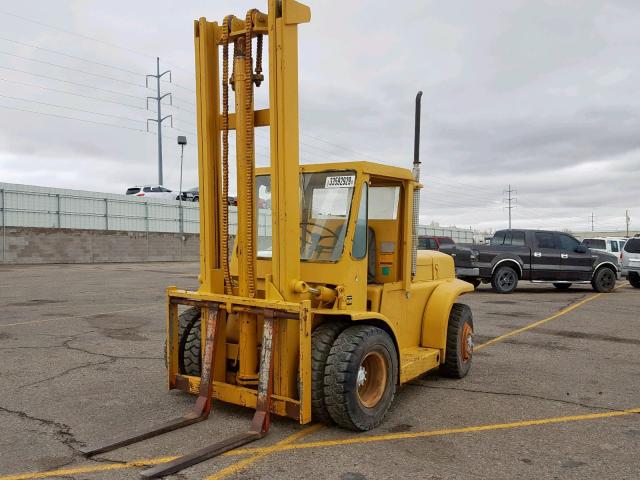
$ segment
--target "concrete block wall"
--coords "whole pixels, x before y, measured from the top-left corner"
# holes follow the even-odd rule
[[[9,264],[85,263],[137,262],[156,261],[197,261],[199,257],[199,235],[191,233],[110,231],[97,230],[20,227],[7,227],[0,229],[0,263]]]

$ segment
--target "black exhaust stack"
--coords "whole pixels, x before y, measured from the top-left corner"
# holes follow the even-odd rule
[[[414,147],[413,174],[415,182],[420,182],[420,161],[419,157],[420,137],[421,103],[421,99],[423,92],[419,91],[416,96],[415,105]],[[413,202],[412,249],[412,276],[416,275],[418,239],[418,233],[420,197],[420,188],[415,188],[413,192]]]
[[[423,92],[419,91],[416,96],[415,103],[415,111],[414,150],[414,159],[413,163],[414,167],[420,164],[419,156],[420,154],[419,150],[420,142],[420,131],[421,109],[421,99]]]

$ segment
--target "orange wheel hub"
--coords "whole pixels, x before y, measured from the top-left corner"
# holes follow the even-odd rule
[[[358,373],[357,388],[358,397],[363,406],[371,408],[378,404],[384,394],[388,375],[386,362],[382,354],[374,351],[367,354],[362,362]]]
[[[464,324],[460,341],[461,341],[461,351],[462,359],[465,363],[470,359],[473,353],[474,344],[473,343],[473,331],[471,326],[467,321]]]

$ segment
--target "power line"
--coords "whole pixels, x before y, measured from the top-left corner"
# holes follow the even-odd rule
[[[126,126],[107,123],[90,120],[82,119],[75,117],[70,117],[56,114],[40,112],[36,111],[7,106],[5,105],[0,105],[0,108],[3,108],[11,110],[41,115],[65,119],[86,123],[117,128],[125,129],[140,132],[147,134],[153,134],[153,132],[148,132],[145,130]]]
[[[195,132],[189,131],[173,126],[169,127],[168,128],[184,133],[185,133],[194,137],[198,136],[197,135]]]
[[[173,82],[172,85],[174,85],[174,86],[185,90],[195,94],[196,93],[194,89]],[[170,83],[168,82],[164,82],[163,80],[163,83]]]
[[[0,40],[2,40],[13,43],[48,52],[63,56],[74,59],[117,70],[127,73],[140,76],[145,73],[133,71],[128,69],[117,66],[104,63],[78,56],[59,51],[23,42],[3,37],[0,37]]]
[[[81,69],[71,67],[41,60],[33,59],[28,57],[10,53],[2,51],[0,51],[0,54],[22,59],[36,63],[52,66],[74,72],[92,76],[109,80],[141,88],[147,88],[145,85],[132,82],[114,77],[109,76],[91,72]]]
[[[0,97],[9,99],[38,104],[48,106],[86,113],[103,116],[124,120],[135,122],[141,122],[141,120],[132,118],[98,112],[75,108],[62,105],[55,104],[28,99],[10,96],[9,96],[0,93]]]
[[[130,52],[149,58],[155,58],[154,56],[126,47],[115,44],[69,30],[42,22],[26,17],[4,11],[0,11],[1,14],[20,19],[24,21],[36,24],[74,36],[99,43],[110,47]]]
[[[195,110],[185,109],[187,108],[176,106],[175,104],[173,105],[169,105],[170,107],[178,110],[187,112],[195,114],[196,113]]]
[[[14,81],[3,78],[0,77],[0,81],[11,83],[16,85],[42,89],[44,90],[85,98],[108,103],[119,105],[138,110],[145,111],[147,110],[143,107],[141,107],[126,103],[118,102],[113,100],[103,99],[96,97],[80,94],[63,90],[56,89],[39,85],[22,82]]]
[[[22,73],[27,74],[33,76],[44,78],[57,81],[68,84],[81,87],[113,94],[136,99],[141,100],[140,96],[128,94],[120,92],[113,90],[96,87],[92,85],[75,82],[46,75],[42,74],[33,73],[28,71],[0,65],[0,68],[3,69]]]
[[[42,26],[50,29],[98,43],[112,48],[121,50],[136,54],[148,58],[156,59],[156,57],[147,53],[127,47],[115,44],[110,42],[69,30],[53,25],[9,12],[0,10],[0,14],[20,19],[21,20]],[[172,62],[175,68],[191,73],[191,70]]]

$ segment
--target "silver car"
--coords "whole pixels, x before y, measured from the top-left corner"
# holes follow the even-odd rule
[[[636,288],[640,288],[640,237],[635,237],[628,240],[624,246],[621,256],[622,258],[622,265],[623,275],[627,275],[629,281],[632,286]]]
[[[172,200],[176,200],[176,193],[169,189],[161,185],[155,184],[149,185],[141,185],[135,186],[128,188],[125,194],[128,195],[132,195],[138,197],[145,197],[158,198]]]

